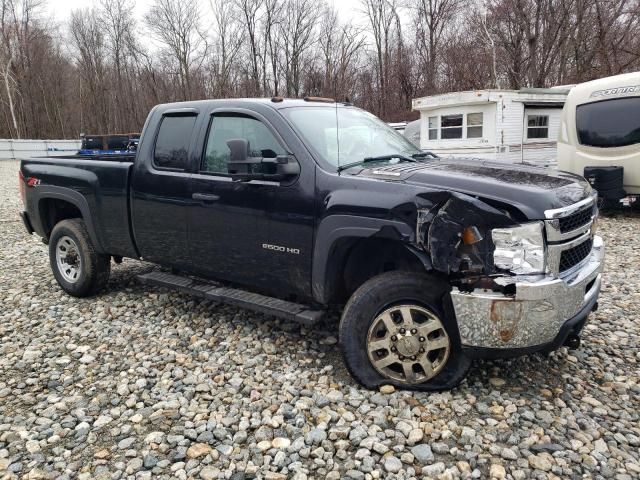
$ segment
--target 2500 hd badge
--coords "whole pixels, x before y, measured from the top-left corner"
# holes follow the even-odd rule
[[[275,251],[298,255],[300,254],[300,250],[296,248],[287,247],[283,246],[267,244],[268,243],[262,243],[262,248]]]
[[[593,228],[597,212],[595,193],[582,177],[564,172],[493,163],[474,159],[442,159],[427,155],[371,114],[350,105],[318,99],[210,100],[159,105],[149,113],[136,154],[91,159],[75,156],[22,160],[19,180],[24,204],[22,218],[29,234],[35,232],[48,243],[52,273],[63,290],[78,297],[93,295],[107,286],[111,260],[143,258],[164,268],[139,276],[142,281],[313,326],[330,311],[342,311],[338,335],[343,358],[353,377],[368,389],[385,384],[420,390],[450,389],[463,380],[473,358],[505,357],[580,345],[579,334],[598,301],[605,248]]]

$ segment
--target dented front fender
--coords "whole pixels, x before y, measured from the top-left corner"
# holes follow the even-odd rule
[[[468,270],[476,273],[489,274],[493,272],[493,246],[490,233],[491,229],[513,225],[514,221],[506,211],[502,211],[475,197],[455,192],[448,192],[446,197],[429,209],[419,209],[417,219],[417,239],[420,246],[429,253],[434,269],[446,274]],[[463,241],[463,233],[465,229],[475,227],[481,236],[480,240],[472,245],[465,245]]]

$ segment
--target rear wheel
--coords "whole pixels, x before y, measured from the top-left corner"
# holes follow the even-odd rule
[[[424,275],[406,272],[390,272],[375,277],[364,283],[353,295],[344,310],[340,326],[340,341],[346,364],[353,377],[367,388],[375,388],[384,384],[391,384],[397,387],[419,390],[441,390],[453,388],[463,379],[470,365],[470,360],[463,354],[455,321],[445,313],[444,304],[448,297],[449,287],[447,283]]]
[[[62,221],[55,225],[49,239],[49,253],[51,267],[55,278],[64,291],[74,296],[81,297],[89,296],[95,293],[107,284],[110,272],[110,256],[96,253],[83,220],[77,219],[69,219]]]

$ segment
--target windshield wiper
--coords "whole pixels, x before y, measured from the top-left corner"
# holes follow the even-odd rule
[[[346,169],[366,163],[380,161],[396,159],[409,162],[414,162],[418,161],[414,158],[408,157],[404,155],[398,154],[387,154],[389,155],[384,155],[372,157],[366,157],[360,161],[354,162],[339,166],[338,167],[337,171],[340,172]]]
[[[411,155],[412,158],[417,159],[421,159],[429,157],[432,158],[440,158],[434,153],[429,151],[426,151],[417,153]]]

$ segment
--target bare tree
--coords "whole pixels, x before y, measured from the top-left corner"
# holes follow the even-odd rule
[[[106,20],[104,29],[106,34],[107,45],[115,72],[115,87],[112,91],[111,101],[114,105],[112,112],[114,117],[112,121],[115,129],[122,130],[126,128],[126,120],[131,114],[131,102],[125,102],[121,101],[122,92],[131,91],[128,84],[124,77],[132,55],[132,47],[135,43],[134,38],[134,31],[136,24],[133,14],[133,0],[100,0],[100,16]]]
[[[258,95],[261,93],[260,66],[261,59],[260,54],[260,47],[258,35],[258,24],[263,4],[263,0],[235,0],[243,19],[247,34],[250,63],[250,73],[248,95]]]
[[[80,132],[103,133],[140,130],[149,109],[158,103],[191,98],[314,94],[350,100],[389,121],[411,119],[410,100],[414,97],[441,92],[500,87],[515,88],[573,83],[640,69],[640,0],[360,0],[362,9],[355,21],[343,21],[326,0],[208,0],[213,14],[205,32],[198,0],[155,0],[145,22],[158,45],[148,48],[134,20],[133,0],[100,0],[100,8],[75,11],[65,25],[66,35],[45,14],[46,0],[0,0],[0,137],[76,137]]]
[[[283,11],[286,7],[281,0],[264,0],[263,35],[265,40],[263,50],[263,92],[266,94],[269,90],[267,68],[271,68],[269,73],[273,86],[272,93],[277,97],[280,93],[280,73],[279,50],[280,44],[282,40],[280,25]]]
[[[82,118],[87,118],[87,128],[97,131],[110,131],[109,113],[110,105],[107,95],[107,85],[106,42],[103,28],[98,11],[94,9],[72,11],[70,22],[70,30],[73,44],[77,53],[77,62],[80,75],[80,98]],[[92,114],[84,114],[85,109]]]
[[[495,39],[507,67],[507,77],[512,88],[520,88],[524,86],[549,86],[557,82],[561,75],[559,61],[562,56],[562,50],[566,47],[571,27],[571,13],[575,8],[575,0],[541,0],[537,1],[523,0],[508,1],[504,0],[488,2],[488,15],[487,22],[490,35]]]
[[[10,135],[19,138],[24,134],[30,134],[27,125],[41,121],[37,118],[41,106],[38,101],[38,80],[42,78],[42,70],[40,65],[34,65],[34,57],[41,54],[41,50],[50,46],[41,40],[45,33],[40,26],[40,17],[42,10],[43,2],[39,0],[2,0],[0,4],[0,63],[8,109],[10,114],[12,130]]]
[[[13,99],[13,90],[15,87],[15,80],[11,72],[13,60],[13,52],[9,52],[5,55],[8,59],[5,67],[3,73],[5,88],[9,106],[13,128],[12,139],[15,134],[15,138],[20,138],[20,130],[17,119],[15,103]]]
[[[173,60],[177,63],[178,75],[181,86],[181,99],[190,99],[193,93],[192,86],[193,69],[200,66],[205,54],[206,45],[201,30],[199,4],[197,0],[155,0],[145,19],[148,26],[154,36],[168,51]]]
[[[323,14],[318,37],[318,43],[322,66],[322,76],[321,95],[338,98],[355,98],[357,75],[360,67],[360,58],[363,52],[365,44],[365,38],[361,30],[351,24],[340,24],[337,11],[332,7],[328,7]]]
[[[377,101],[378,107],[376,112],[380,115],[385,116],[387,112],[387,103],[385,93],[389,91],[388,87],[390,71],[392,44],[392,30],[396,23],[396,10],[397,6],[394,0],[361,0],[370,25],[371,26],[375,49],[377,88]]]
[[[284,7],[283,19],[280,25],[280,36],[284,50],[284,61],[283,70],[285,79],[287,95],[300,96],[303,69],[305,62],[305,56],[316,40],[314,33],[315,23],[320,13],[317,2],[313,0],[288,0]]]
[[[438,73],[440,47],[447,29],[452,23],[463,7],[468,2],[464,0],[415,0],[413,4],[415,11],[414,19],[416,26],[416,39],[424,70],[426,92],[433,93],[437,90],[436,80]]]
[[[639,47],[640,43],[637,33],[640,27],[640,2],[625,0],[594,0],[596,33],[596,48],[602,68],[602,75],[613,75],[623,72],[631,65],[637,62],[640,57]]]
[[[210,0],[210,4],[214,15],[215,33],[212,64],[212,73],[214,84],[212,88],[215,97],[221,97],[228,94],[234,90],[233,79],[235,65],[243,41],[242,26],[238,18],[238,12],[235,5],[225,0]]]

